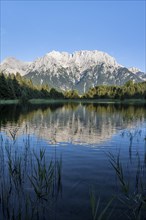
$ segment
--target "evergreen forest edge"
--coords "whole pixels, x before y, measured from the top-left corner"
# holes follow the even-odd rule
[[[89,89],[86,93],[80,95],[77,90],[59,91],[57,89],[49,87],[46,83],[46,85],[36,85],[29,79],[27,79],[23,77],[18,73],[16,75],[12,74],[6,75],[2,73],[0,73],[0,100],[19,100],[22,102],[26,102],[31,99],[117,99],[121,100],[130,99],[142,99],[146,100],[146,82],[134,83],[133,81],[129,81],[125,83],[125,84],[121,86],[109,85],[99,85]]]

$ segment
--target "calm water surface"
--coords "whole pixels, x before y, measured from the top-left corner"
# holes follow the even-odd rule
[[[142,105],[97,104],[77,104],[73,103],[67,104],[57,104],[24,106],[4,105],[0,105],[0,132],[2,143],[13,143],[13,133],[15,136],[15,142],[18,152],[22,151],[27,140],[29,139],[30,148],[37,151],[41,148],[45,149],[45,155],[48,161],[52,158],[58,159],[62,158],[62,189],[54,205],[51,209],[51,217],[48,219],[65,220],[92,220],[90,201],[90,193],[93,189],[97,200],[100,198],[99,214],[114,195],[120,194],[119,183],[109,161],[109,152],[115,155],[120,154],[120,157],[124,171],[125,178],[127,178],[133,191],[135,186],[135,174],[137,169],[138,159],[142,167],[146,168],[146,106]],[[112,204],[112,209],[111,219],[123,218],[127,212],[120,204],[118,200]],[[146,178],[145,172],[143,178]],[[142,219],[145,219],[144,214]]]

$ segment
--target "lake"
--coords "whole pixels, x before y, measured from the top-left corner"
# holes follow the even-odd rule
[[[52,103],[44,105],[30,105],[26,106],[14,105],[0,105],[0,191],[1,195],[0,202],[1,210],[0,215],[0,219],[30,219],[83,220],[102,219],[139,219],[146,219],[146,177],[146,105],[142,104],[128,105],[129,104],[99,103]]]

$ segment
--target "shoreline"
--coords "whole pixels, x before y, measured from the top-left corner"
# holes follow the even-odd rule
[[[116,99],[112,100],[114,99],[30,99],[26,104],[30,103],[31,104],[35,104],[39,105],[44,104],[63,103],[76,103],[80,104],[85,103],[90,104],[94,103],[105,104],[146,104],[146,100],[144,99],[128,99],[122,100]],[[0,100],[0,105],[8,105],[19,104],[19,100],[18,99],[16,100]],[[20,105],[22,105],[21,103]]]

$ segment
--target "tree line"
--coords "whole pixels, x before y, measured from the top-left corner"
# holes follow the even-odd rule
[[[58,99],[62,98],[71,99],[119,99],[129,99],[131,98],[146,99],[146,82],[136,83],[132,81],[128,81],[125,85],[121,86],[114,86],[102,85],[94,87],[89,89],[89,91],[82,95],[79,95],[78,91],[77,90],[73,90],[62,92],[58,91],[54,88],[49,88],[48,84],[44,85],[34,85],[30,79],[27,79],[23,77],[18,73],[16,75],[12,74],[6,75],[2,73],[0,73],[0,99],[14,99],[27,100],[35,98],[53,98]]]
[[[64,96],[62,92],[60,92],[53,88],[49,88],[48,85],[39,85],[41,86],[34,85],[30,79],[27,79],[23,78],[18,72],[16,75],[12,74],[6,75],[2,73],[0,73],[0,99],[20,99],[24,100],[36,98],[64,98]]]
[[[96,99],[122,99],[120,100],[127,99],[146,99],[146,82],[136,83],[133,82],[133,81],[129,81],[124,84],[126,85],[120,86],[111,86],[103,85],[97,86],[93,88],[89,89],[89,91],[83,95],[83,98],[86,98],[91,99],[89,98]]]

